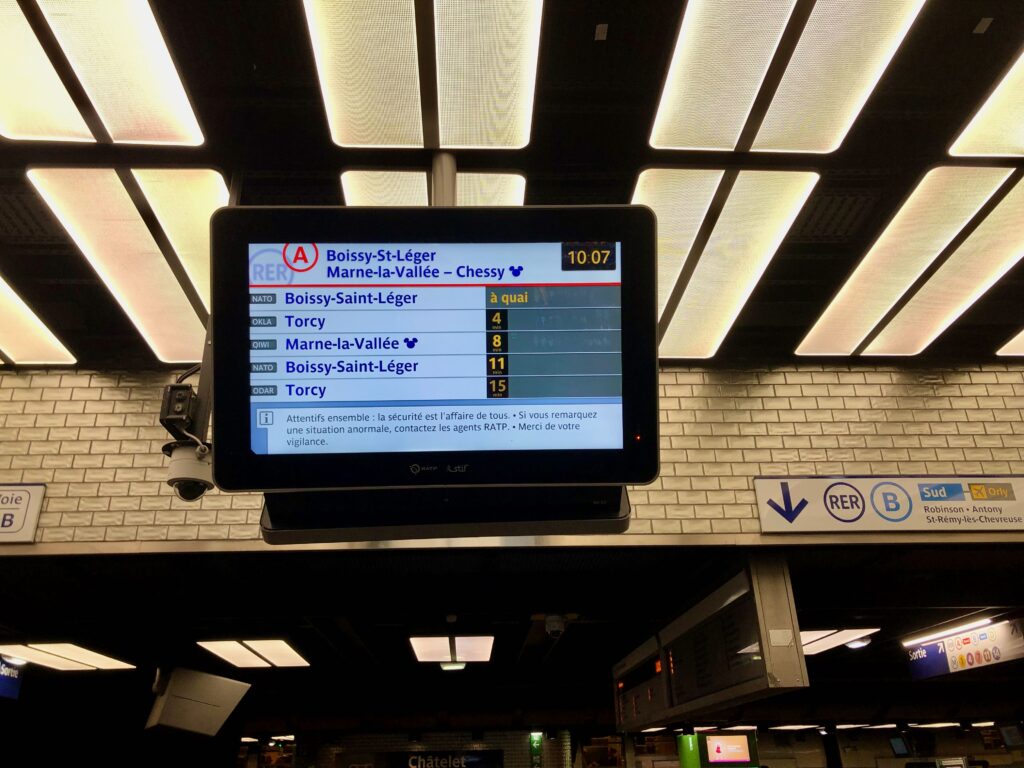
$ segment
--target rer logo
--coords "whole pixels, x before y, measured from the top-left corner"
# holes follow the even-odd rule
[[[0,533],[10,533],[20,530],[25,521],[25,514],[29,501],[29,493],[22,491],[0,492]]]
[[[964,500],[964,490],[962,485],[958,483],[922,483],[918,485],[919,494],[922,501],[943,501]]]
[[[866,507],[864,496],[858,489],[849,483],[843,482],[835,482],[826,489],[823,495],[823,503],[828,514],[836,520],[843,523],[853,523],[859,520],[864,515]]]
[[[870,494],[870,501],[876,513],[885,520],[896,523],[906,520],[911,514],[913,507],[913,502],[909,493],[901,486],[894,482],[884,481],[875,485]]]
[[[295,272],[282,263],[281,251],[276,248],[262,248],[251,253],[249,260],[250,280],[253,284],[264,285],[271,285],[290,284],[294,281]]]

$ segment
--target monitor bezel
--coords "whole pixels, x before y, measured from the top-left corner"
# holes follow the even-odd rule
[[[591,206],[579,207],[449,208],[229,207],[218,210],[211,220],[211,269],[213,364],[214,481],[219,488],[232,491],[276,491],[480,485],[607,485],[640,484],[654,480],[658,472],[657,317],[655,219],[651,209],[641,206]],[[300,238],[317,242],[524,242],[621,241],[623,412],[623,449],[300,454],[262,455],[251,451],[249,396],[249,299],[248,244],[294,242]]]

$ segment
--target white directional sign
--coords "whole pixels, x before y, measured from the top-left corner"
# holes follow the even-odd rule
[[[1024,477],[1005,476],[917,477],[884,476],[866,477],[761,477],[754,480],[761,526],[763,533],[866,532],[964,532],[1024,530]]]
[[[42,484],[12,485],[0,484],[0,544],[33,542],[41,509],[46,486]]]

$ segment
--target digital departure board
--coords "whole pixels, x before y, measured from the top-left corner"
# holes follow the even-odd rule
[[[431,243],[250,243],[249,252],[251,448],[263,454],[505,450],[620,449],[623,445],[620,272],[618,267],[620,242]]]
[[[228,490],[524,483],[552,484],[645,482],[657,468],[656,320],[653,217],[646,208],[624,207],[525,209],[221,209],[213,219],[213,264],[215,480]]]

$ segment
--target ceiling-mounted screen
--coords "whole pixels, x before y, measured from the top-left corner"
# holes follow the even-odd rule
[[[285,489],[450,484],[641,482],[652,478],[657,465],[653,216],[642,207],[558,209],[224,209],[214,218],[215,477],[227,489]]]

